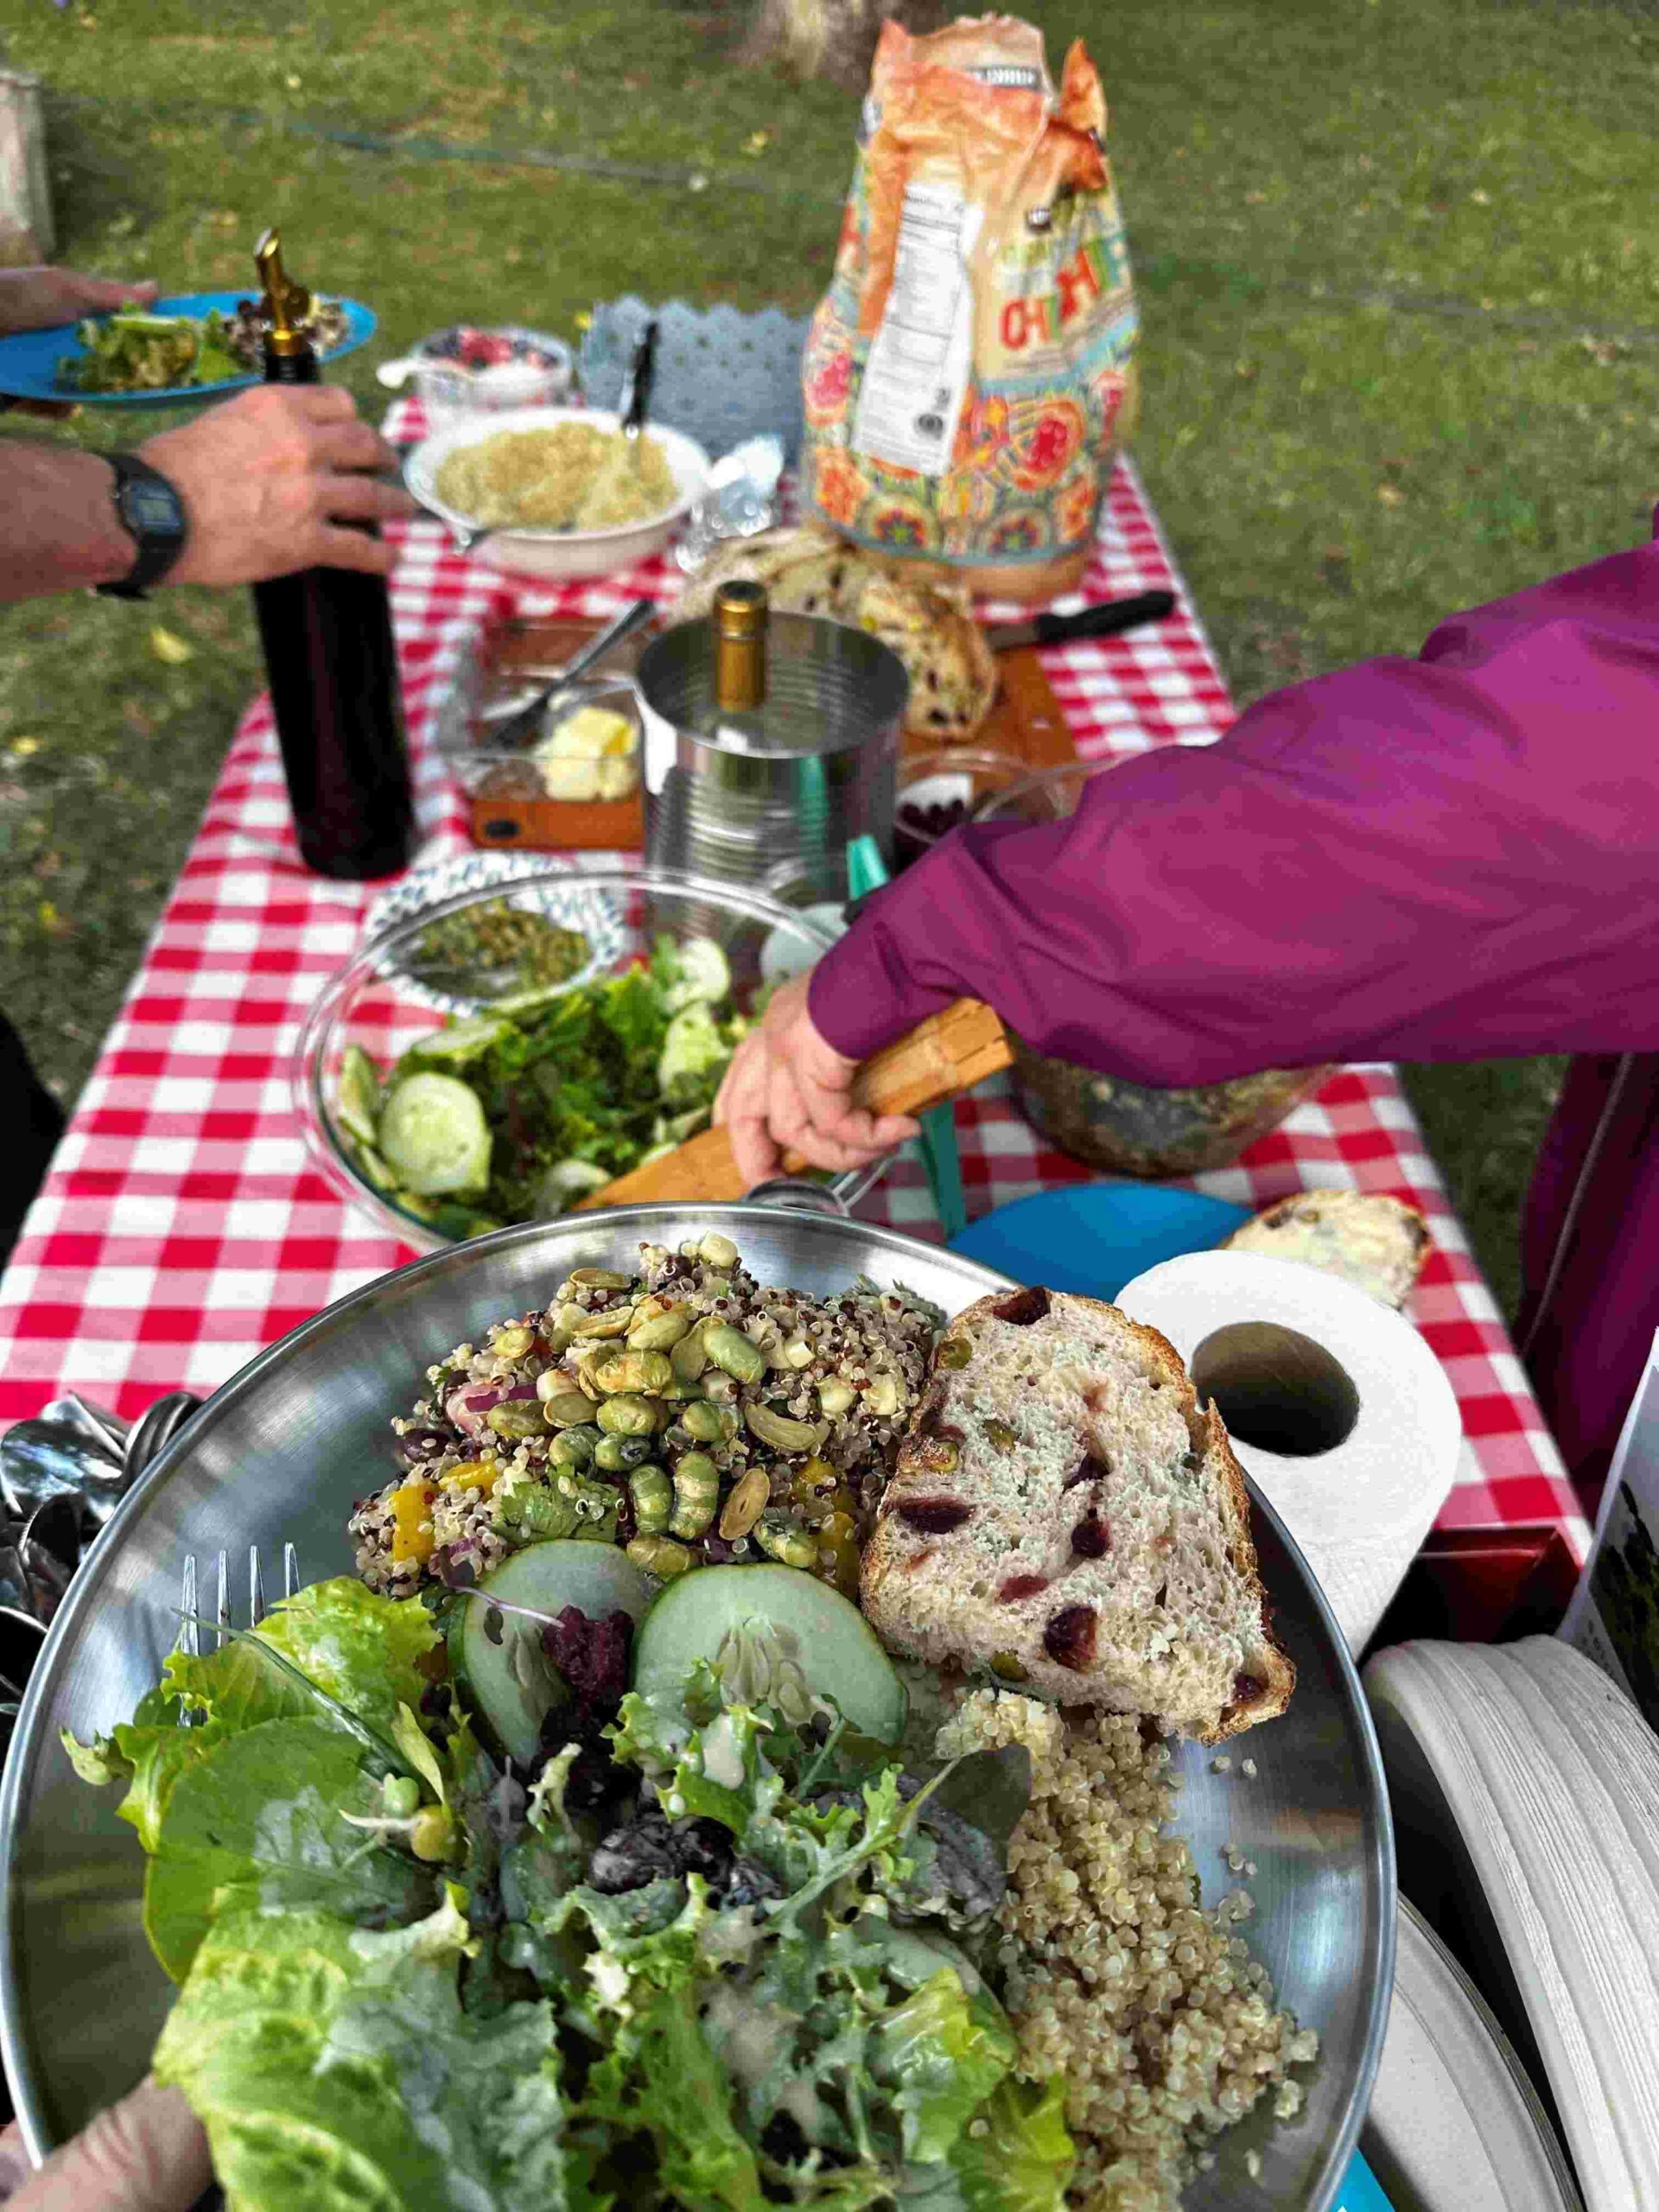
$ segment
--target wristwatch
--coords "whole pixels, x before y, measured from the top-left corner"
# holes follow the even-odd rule
[[[145,461],[131,453],[115,453],[104,455],[114,472],[113,496],[118,518],[137,548],[136,562],[124,579],[95,587],[102,595],[130,600],[144,599],[148,588],[161,581],[175,563],[189,534],[183,503],[171,482]]]

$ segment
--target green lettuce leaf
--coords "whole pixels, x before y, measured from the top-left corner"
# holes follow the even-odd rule
[[[156,2050],[156,2076],[183,2089],[207,2128],[217,2173],[236,2212],[575,2212],[593,2203],[581,2183],[582,2162],[566,2165],[554,2016],[543,2002],[516,2002],[486,2020],[466,2014],[458,1996],[458,1967],[473,1946],[453,1892],[428,1919],[388,1934],[366,1934],[325,1914],[229,1910],[206,1938]]]
[[[270,1720],[221,1739],[177,1772],[160,1819],[145,1883],[144,1925],[157,1957],[174,1980],[181,1980],[214,1915],[219,1891],[251,1885],[268,1909],[320,1908],[372,1928],[411,1921],[431,1908],[432,1878],[424,1869],[354,1826],[346,1815],[378,1817],[385,1812],[379,1783],[358,1745],[324,1719],[308,1717]]]
[[[1063,2079],[1053,2075],[1040,2088],[1006,2076],[951,2146],[950,2162],[966,2212],[1059,2212],[1075,2163],[1075,2150],[1065,2120]]]
[[[730,2080],[703,2038],[695,2010],[690,1980],[683,1977],[669,1987],[643,1993],[645,1999],[620,2027],[614,2049],[591,2072],[582,2108],[587,2117],[623,2131],[649,2136],[655,2153],[657,2187],[662,2195],[687,2207],[730,2207],[730,2212],[762,2212],[765,2202],[757,2158],[732,2121]]]
[[[308,1586],[272,1610],[254,1634],[291,1662],[303,1675],[380,1735],[393,1739],[400,1704],[417,1711],[430,1680],[420,1665],[436,1649],[441,1634],[430,1611],[416,1599],[394,1599],[378,1595],[355,1579],[339,1578]]]
[[[924,2164],[944,2158],[981,2103],[1010,2070],[1015,2053],[1014,2037],[1006,2018],[987,1994],[969,1998],[957,1974],[945,1967],[882,2019],[871,2040],[869,2067],[876,2081],[889,2089],[900,2116],[905,2160]]]

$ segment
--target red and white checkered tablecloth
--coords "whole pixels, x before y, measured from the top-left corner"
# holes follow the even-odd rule
[[[412,1255],[343,1205],[306,1163],[283,1074],[309,1001],[324,979],[350,955],[377,887],[324,883],[298,863],[269,705],[261,698],[243,718],[188,856],[0,1285],[0,1426],[72,1389],[131,1418],[166,1389],[212,1390],[269,1343],[336,1298]],[[1427,1210],[1435,1241],[1413,1314],[1455,1385],[1468,1439],[1459,1481],[1440,1518],[1443,1529],[1554,1522],[1581,1556],[1587,1535],[1557,1453],[1398,1081],[1387,1066],[1347,1069],[1231,1169],[1197,1179],[1198,1188],[1255,1205],[1305,1187],[1357,1186],[1410,1198]],[[1047,670],[1082,754],[1103,758],[1164,744],[1210,742],[1231,719],[1228,694],[1132,467],[1117,468],[1086,599],[1169,585],[1180,595],[1174,617],[1124,638],[1050,648]],[[531,590],[456,555],[435,523],[404,527],[393,593],[423,842],[417,866],[466,849],[463,810],[429,744],[435,702],[468,631],[487,616],[611,613],[641,593],[669,596],[677,574],[659,563],[605,582]],[[970,1214],[1088,1176],[1033,1135],[1001,1081],[958,1103],[957,1129]],[[938,1237],[920,1164],[905,1157],[860,1209],[868,1217],[922,1237]],[[418,433],[418,413],[405,402],[387,425],[393,437]]]

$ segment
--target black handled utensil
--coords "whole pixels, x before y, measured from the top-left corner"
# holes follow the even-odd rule
[[[620,416],[620,426],[623,435],[633,442],[639,437],[647,416],[654,376],[658,324],[654,318],[647,323],[633,353]]]
[[[1111,636],[1167,617],[1175,606],[1175,594],[1161,588],[1118,600],[1100,602],[1069,614],[1042,613],[1026,620],[985,626],[984,634],[994,652],[1025,646],[1055,644],[1073,639]]]
[[[518,749],[535,739],[548,703],[562,690],[568,688],[606,655],[650,620],[654,611],[654,602],[643,597],[632,603],[573,656],[553,680],[537,693],[530,702],[488,734],[488,749]]]

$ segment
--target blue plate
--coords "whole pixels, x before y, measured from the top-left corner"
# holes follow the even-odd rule
[[[259,371],[204,385],[113,394],[67,390],[58,378],[61,363],[85,357],[73,323],[16,334],[0,340],[0,392],[12,397],[99,406],[151,408],[177,404],[202,404],[264,381]],[[232,316],[239,302],[252,296],[250,289],[168,296],[157,300],[147,312],[205,316],[211,308]],[[361,347],[376,332],[377,317],[359,302],[338,300],[346,319],[346,335],[322,358],[326,365]]]
[[[1113,1300],[1127,1283],[1151,1267],[1188,1252],[1212,1248],[1252,1216],[1249,1209],[1183,1188],[1134,1182],[1101,1182],[1046,1192],[998,1208],[950,1240],[950,1249],[1026,1283]]]

